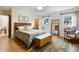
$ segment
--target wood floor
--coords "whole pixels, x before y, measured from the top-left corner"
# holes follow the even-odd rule
[[[0,51],[3,52],[1,51],[6,52],[10,52],[8,51],[13,52],[19,52],[20,50],[20,52],[25,50],[25,49],[22,45],[21,47],[19,43],[17,44],[18,43],[13,40],[15,39],[10,39],[6,36],[2,37],[0,37]]]
[[[32,50],[32,52],[35,52],[36,51],[35,48],[32,47],[33,48],[27,49],[23,43],[15,39],[9,39],[7,36],[4,36],[4,37],[0,37],[0,52],[29,52],[30,50]],[[79,52],[79,44],[71,44],[71,43],[65,42],[66,44],[69,44],[69,46],[71,49],[69,51],[67,50],[67,52]],[[53,47],[59,47],[57,45],[54,46],[54,45],[50,45],[50,47],[49,48],[46,48],[46,50],[44,50],[45,52],[59,52],[59,51],[56,51],[56,48]],[[62,40],[64,42],[64,41]],[[37,48],[37,47],[36,47]],[[74,47],[74,48],[73,48]],[[41,48],[40,48],[41,49]],[[58,49],[58,48],[57,48]],[[73,51],[72,51],[73,50]]]

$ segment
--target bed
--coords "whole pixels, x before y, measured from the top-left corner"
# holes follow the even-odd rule
[[[14,27],[16,28],[14,29],[15,31],[14,30],[15,34],[14,32],[15,37],[23,41],[27,47],[29,47],[34,39],[36,35],[37,36],[47,33],[42,30],[32,29],[28,29],[20,30],[19,31],[18,26],[26,26],[26,28],[29,26],[31,26],[31,24],[25,23],[15,23]]]

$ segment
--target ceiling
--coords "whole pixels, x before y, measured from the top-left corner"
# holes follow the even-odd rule
[[[0,6],[0,10],[10,10],[12,8],[27,8],[36,10],[36,7],[39,7],[37,6]],[[69,9],[74,7],[76,6],[47,6],[46,10],[47,9],[52,9],[53,11],[58,10]],[[45,10],[45,9],[44,8],[44,10]]]
[[[36,9],[37,6],[0,6],[0,10],[7,11],[9,11],[13,8],[23,9],[27,10],[25,9],[29,10],[33,10],[31,11],[35,12],[39,14],[42,13],[46,13],[58,11],[64,10],[71,9],[77,6],[48,6],[42,10],[37,10],[37,7]]]

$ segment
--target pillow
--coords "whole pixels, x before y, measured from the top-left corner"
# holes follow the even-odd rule
[[[26,26],[27,28],[27,30],[31,30],[33,28],[30,26]]]
[[[25,26],[18,26],[17,28],[20,30],[25,30]]]

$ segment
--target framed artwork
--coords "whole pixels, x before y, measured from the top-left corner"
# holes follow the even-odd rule
[[[23,22],[24,22],[24,16],[19,15],[18,17],[18,21]]]
[[[44,23],[45,25],[48,24],[48,19],[44,19]]]
[[[18,21],[23,22],[28,22],[29,21],[29,17],[27,16],[23,16],[19,15],[18,17]]]
[[[72,25],[72,16],[64,16],[64,25]]]
[[[29,22],[29,17],[28,16],[24,16],[24,20],[25,22]]]
[[[49,19],[50,18],[46,17],[44,19],[44,25],[47,25],[49,23]]]

